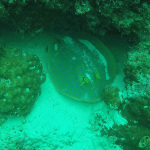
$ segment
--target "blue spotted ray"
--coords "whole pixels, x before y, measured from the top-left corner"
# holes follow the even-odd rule
[[[109,50],[104,45],[100,40],[94,37],[91,41],[85,37],[73,38],[69,36],[63,36],[55,39],[48,50],[48,57],[47,61],[48,65],[48,72],[51,80],[56,90],[69,97],[79,101],[90,102],[94,102],[99,101],[102,93],[102,89],[113,81],[115,77],[116,73],[115,61],[113,56]]]

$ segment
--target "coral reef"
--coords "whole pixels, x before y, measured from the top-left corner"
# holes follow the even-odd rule
[[[133,97],[141,96],[144,97],[150,97],[150,62],[150,54],[148,50],[143,49],[138,51],[134,51],[128,52],[128,54],[127,59],[125,63],[125,68],[124,70],[125,74],[125,78],[124,80],[126,84],[127,91],[130,91],[131,94],[128,96]]]
[[[128,54],[125,64],[125,76],[124,80],[126,84],[126,90],[122,92],[122,98],[127,102],[126,105],[121,103],[118,89],[114,87],[106,87],[103,92],[104,92],[102,97],[106,104],[116,109],[121,107],[123,116],[125,116],[129,122],[129,124],[125,126],[117,126],[108,131],[108,135],[114,135],[118,136],[117,144],[122,145],[126,149],[139,149],[138,144],[143,137],[148,136],[149,132],[148,126],[149,122],[149,118],[150,80],[150,40],[149,36],[150,32],[150,1],[145,1],[135,0],[131,1],[127,0],[71,0],[73,1],[65,0],[0,0],[0,21],[1,25],[7,26],[22,34],[30,33],[31,35],[35,35],[44,30],[49,29],[53,31],[65,31],[65,33],[73,30],[77,32],[83,31],[87,31],[99,36],[103,36],[108,33],[116,33],[126,37],[132,46],[131,50]],[[14,53],[8,53],[1,48],[0,55],[0,89],[1,87],[0,95],[2,99],[0,102],[0,111],[1,113],[22,115],[27,113],[31,108],[40,90],[40,84],[44,82],[45,78],[42,72],[42,68],[37,57],[19,52],[16,50],[10,50]],[[81,75],[80,81],[83,83],[89,83],[88,76]],[[95,73],[95,79],[100,80],[101,76]],[[14,56],[15,52],[12,51],[17,51],[18,56]],[[36,72],[36,68],[39,68],[40,73]],[[43,76],[43,80],[39,78]],[[121,139],[125,137],[125,141]],[[21,66],[23,62],[25,65]],[[137,123],[133,125],[134,121]],[[137,133],[135,127],[136,127],[138,132]],[[101,118],[96,119],[100,120]]]
[[[29,113],[37,97],[41,92],[40,85],[45,81],[46,77],[44,73],[42,71],[42,66],[37,56],[24,52],[21,51],[17,49],[8,47],[0,47],[0,51],[1,51],[5,52],[0,57],[1,57],[0,62],[0,98],[1,96],[0,103],[0,113],[3,114],[12,115],[16,115],[20,116]]]
[[[20,32],[26,33],[27,32],[36,32],[43,29],[44,27],[48,26],[52,29],[67,30],[86,30],[90,31],[95,34],[100,35],[105,35],[108,31],[115,32],[119,32],[123,35],[128,35],[131,41],[135,42],[139,39],[143,39],[145,34],[144,33],[149,34],[150,30],[149,23],[150,25],[149,16],[149,2],[142,1],[136,0],[132,1],[124,0],[119,1],[117,0],[101,0],[103,1],[97,0],[92,1],[90,0],[85,1],[75,0],[71,1],[67,0],[59,0],[55,1],[47,0],[38,0],[40,1],[32,0],[1,0],[0,5],[0,21],[9,24],[14,27]]]
[[[118,87],[110,86],[106,86],[103,90],[102,95],[102,99],[110,108],[117,109],[121,106],[121,100],[119,94],[119,88]]]
[[[129,101],[129,105],[128,103],[124,110],[122,110],[122,113],[125,118],[127,118],[127,120],[133,122],[137,122],[137,124],[142,125],[149,128],[150,118],[150,107],[149,109],[150,103],[150,98],[136,97],[138,98],[132,98],[128,99]]]
[[[139,150],[142,148],[140,147],[139,146],[140,140],[145,136],[150,135],[150,130],[148,128],[134,124],[130,124],[132,125],[123,125],[117,126],[119,125],[114,125],[113,128],[108,129],[110,130],[101,131],[102,136],[103,135],[107,135],[106,134],[110,136],[117,136],[117,139],[115,143],[122,146],[124,150],[132,150],[134,149]],[[146,150],[147,147],[148,149],[148,143],[144,148],[144,150]]]

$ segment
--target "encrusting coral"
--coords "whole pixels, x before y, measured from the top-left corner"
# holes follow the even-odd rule
[[[42,71],[42,66],[37,56],[34,55],[29,53],[23,52],[15,48],[5,47],[0,47],[0,51],[4,51],[3,52],[0,56],[0,108],[0,112],[1,114],[12,115],[16,115],[18,116],[25,115],[30,112],[31,109],[37,97],[41,92],[40,85],[45,81],[46,77],[44,73]]]

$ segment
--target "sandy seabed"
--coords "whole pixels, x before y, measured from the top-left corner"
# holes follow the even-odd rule
[[[47,77],[45,83],[41,85],[42,93],[37,99],[33,108],[30,114],[25,117],[12,117],[8,118],[6,122],[0,127],[0,149],[5,150],[114,150],[121,150],[121,148],[114,144],[114,139],[104,136],[102,137],[99,131],[94,131],[91,122],[94,118],[96,112],[98,111],[101,113],[101,117],[105,120],[105,124],[101,128],[104,126],[108,128],[112,126],[114,123],[119,124],[123,124],[126,122],[116,110],[112,110],[107,107],[103,101],[91,104],[87,103],[79,102],[71,99],[61,94],[55,90],[48,76],[46,57],[47,54],[45,48],[50,44],[49,42],[50,34],[46,33],[40,33],[34,36],[28,36],[24,37],[18,34],[5,31],[1,31],[0,36],[0,43],[13,46],[20,49],[24,51],[30,52],[37,55],[40,59]],[[124,86],[123,79],[123,75],[122,64],[120,57],[124,58],[125,49],[119,50],[124,47],[119,43],[116,37],[116,41],[111,41],[112,45],[112,51],[115,51],[116,58],[118,70],[117,71],[117,76],[113,84],[123,90]],[[115,47],[115,42],[120,44]]]

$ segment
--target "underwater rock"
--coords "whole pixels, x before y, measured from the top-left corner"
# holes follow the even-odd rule
[[[50,45],[48,52],[48,59],[47,59],[49,75],[52,82],[55,88],[60,92],[65,95],[78,101],[93,102],[99,101],[102,93],[102,89],[107,85],[113,82],[116,74],[116,66],[114,57],[108,49],[100,40],[95,37],[91,35],[86,35],[82,34],[79,36],[75,35],[74,37],[67,36],[61,37],[55,39],[53,44]]]

